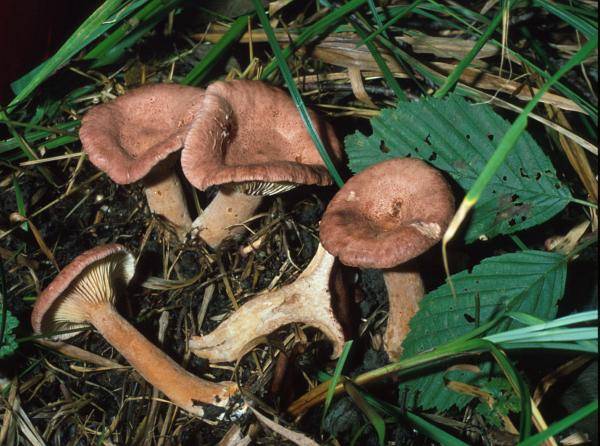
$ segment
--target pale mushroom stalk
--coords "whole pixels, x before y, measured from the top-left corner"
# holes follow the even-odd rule
[[[191,225],[191,232],[193,237],[196,232],[200,233],[202,239],[213,249],[219,246],[226,238],[235,236],[241,234],[244,230],[242,223],[251,218],[261,203],[263,198],[262,196],[249,195],[238,191],[234,188],[230,186],[222,186],[209,204],[195,220]]]
[[[77,333],[69,333],[55,334],[61,331],[91,325],[150,383],[165,394],[174,404],[195,415],[202,416],[206,405],[225,406],[228,402],[229,397],[235,390],[235,384],[230,382],[215,383],[204,380],[191,374],[149,341],[117,312],[114,305],[117,296],[126,286],[132,278],[135,266],[132,254],[121,245],[114,244],[100,246],[85,252],[72,261],[38,297],[32,315],[32,325],[36,333],[47,333],[57,339],[65,339]]]
[[[210,334],[203,336],[195,336],[190,339],[189,346],[193,353],[214,362],[228,362],[237,360],[245,353],[244,349],[254,340],[290,323],[302,323],[317,328],[327,336],[333,343],[332,357],[338,357],[341,353],[344,342],[344,332],[334,313],[334,309],[336,297],[331,292],[332,271],[334,267],[335,258],[326,252],[320,244],[315,255],[307,267],[294,282],[274,291],[269,291],[259,295],[243,305]]]
[[[216,203],[211,203],[192,225],[195,233],[212,247],[216,248],[228,237],[239,235],[244,229],[241,224],[250,218],[260,203],[260,196],[279,194],[300,185],[331,185],[331,178],[293,102],[288,94],[279,89],[259,81],[236,80],[227,82],[219,81],[208,86],[186,138],[181,156],[182,171],[191,184],[202,191],[214,185],[222,189],[215,198]],[[337,162],[343,158],[341,146],[331,126],[310,112],[313,123],[318,130],[321,138]]]
[[[384,270],[383,276],[388,295],[389,307],[389,314],[387,322],[386,330],[384,334],[384,347],[390,359],[395,360],[399,359],[403,350],[402,347],[402,342],[408,334],[409,330],[409,322],[419,309],[419,302],[424,297],[425,293],[424,285],[420,273],[413,267],[409,267],[401,266],[396,268]]]
[[[147,203],[151,212],[164,218],[173,225],[176,233],[179,240],[183,240],[188,232],[192,223],[187,204],[183,187],[179,176],[175,170],[174,163],[167,159],[155,167],[150,174],[143,178],[144,191],[146,196]]]

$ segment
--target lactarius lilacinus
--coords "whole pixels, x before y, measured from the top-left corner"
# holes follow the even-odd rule
[[[320,225],[320,239],[326,250],[335,256],[345,265],[363,268],[383,268],[389,301],[389,315],[383,345],[392,360],[398,359],[402,351],[401,345],[409,330],[409,321],[418,309],[419,302],[424,294],[422,279],[414,264],[407,263],[430,248],[441,239],[454,213],[454,199],[450,188],[442,174],[421,160],[408,158],[390,160],[371,166],[348,180],[327,206]]]
[[[347,296],[343,295],[344,287],[339,284],[341,272],[335,265],[335,258],[328,253],[319,245],[316,254],[306,268],[295,281],[274,291],[269,291],[259,295],[243,305],[208,335],[191,337],[189,344],[191,351],[198,356],[206,358],[212,362],[228,362],[237,360],[245,353],[244,348],[252,341],[290,323],[302,323],[317,328],[326,335],[333,344],[332,358],[338,357],[341,352],[345,338],[344,331],[336,316],[345,310],[336,308],[346,303]]]
[[[284,91],[259,81],[237,80],[227,82],[219,81],[212,84],[207,88],[186,138],[181,157],[182,170],[190,183],[202,191],[211,186],[219,186],[219,192],[199,217],[193,222],[193,227],[208,245],[215,248],[225,239],[243,231],[242,223],[253,216],[264,196],[284,192],[300,185],[330,185],[332,180],[291,98]],[[332,159],[337,162],[342,158],[341,146],[331,126],[311,111],[310,117]]]
[[[182,185],[176,170],[179,158],[178,152],[183,146],[184,140],[204,93],[202,89],[172,84],[154,84],[131,90],[111,102],[93,107],[84,116],[79,134],[83,148],[92,163],[118,184],[129,184],[141,180],[144,186],[147,202],[151,212],[161,216],[173,225],[179,239],[183,240],[190,228],[191,221]]]
[[[162,351],[150,342],[117,312],[114,306],[115,300],[126,288],[134,273],[134,256],[124,247],[116,243],[97,247],[82,254],[65,267],[40,295],[37,300],[32,313],[32,325],[36,333],[48,334],[55,339],[65,339],[78,334],[74,332],[58,334],[53,333],[91,325],[150,383],[165,394],[174,404],[193,414],[202,416],[206,405],[226,406],[230,396],[237,388],[232,382],[214,383],[199,378],[186,371]]]

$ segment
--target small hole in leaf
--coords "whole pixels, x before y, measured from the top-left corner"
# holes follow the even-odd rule
[[[556,188],[554,189],[559,189],[561,188],[561,184],[560,183],[556,183],[554,187]]]
[[[390,149],[386,146],[384,141],[382,140],[380,140],[380,143],[379,148],[381,152],[385,153],[389,153],[390,151]]]
[[[537,172],[535,176],[535,180],[538,181],[540,180],[542,176],[541,172]]]
[[[494,139],[494,135],[492,134],[488,134],[487,136],[490,141],[493,141]]]
[[[529,176],[526,172],[522,166],[520,169],[520,173],[521,177],[525,178],[529,178]]]
[[[467,140],[470,140],[471,139],[471,135],[469,134],[467,134],[466,137]]]
[[[434,152],[431,152],[433,153],[429,156],[428,160],[430,161],[433,161],[437,159],[437,154]]]
[[[545,170],[544,173],[548,174],[552,174],[553,173],[549,170]]]
[[[511,218],[508,223],[510,227],[511,226],[512,227],[516,225],[516,220],[513,218]]]
[[[492,194],[496,194],[498,192],[496,190],[492,190]]]
[[[475,318],[470,315],[466,313],[465,312],[464,317],[468,323],[473,323],[475,322]]]
[[[412,154],[411,153],[407,153],[406,156],[407,158],[411,158],[412,156]]]
[[[503,179],[501,180],[506,182],[508,180],[507,176],[503,176],[502,178]]]
[[[415,147],[414,150],[416,153],[419,153],[419,148],[417,147]]]
[[[513,194],[511,197],[511,202],[513,202],[513,203],[519,199],[519,195],[517,194]]]
[[[526,218],[528,217],[524,216],[519,217],[521,218],[521,222],[524,222],[528,219]]]
[[[431,136],[432,135],[428,134],[424,141],[427,145],[431,146],[432,145],[431,140]]]

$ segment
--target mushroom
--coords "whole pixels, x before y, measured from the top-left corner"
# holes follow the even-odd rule
[[[240,358],[251,341],[268,334],[283,326],[295,322],[319,328],[333,343],[332,359],[338,357],[341,353],[345,339],[344,330],[335,315],[344,312],[338,310],[337,306],[343,306],[347,296],[342,295],[343,290],[338,283],[341,279],[334,264],[335,258],[326,252],[320,244],[315,255],[305,270],[299,275],[295,281],[274,291],[269,291],[259,295],[243,305],[208,335],[191,337],[189,343],[190,350],[195,354],[212,362],[231,362]]]
[[[293,102],[285,92],[259,81],[237,80],[227,82],[219,81],[212,84],[207,88],[194,121],[186,137],[181,159],[183,173],[191,184],[202,191],[214,185],[220,186],[219,192],[192,226],[209,246],[216,248],[226,238],[240,233],[244,229],[238,225],[252,216],[264,196],[283,192],[302,184],[311,185],[331,185],[331,178],[318,153]],[[311,119],[324,143],[336,162],[342,157],[341,146],[331,126],[311,112]]]
[[[174,226],[179,239],[183,240],[191,225],[191,220],[181,182],[176,172],[177,158],[176,152],[182,148],[184,139],[204,93],[202,89],[172,84],[156,84],[141,87],[128,92],[109,103],[94,107],[87,112],[83,119],[79,134],[83,147],[91,162],[118,184],[129,184],[142,179],[149,208],[154,213],[163,217]]]
[[[401,344],[409,330],[409,321],[418,309],[418,303],[425,293],[421,277],[415,266],[407,262],[423,253],[440,240],[454,213],[454,199],[450,188],[442,174],[421,160],[409,158],[396,158],[371,166],[348,180],[331,201],[325,211],[320,226],[320,239],[326,250],[337,257],[343,264],[355,267],[384,269],[384,275],[389,301],[389,315],[384,340],[385,349],[392,360],[398,359],[402,352]]]
[[[96,247],[81,254],[65,267],[39,296],[35,304],[31,319],[34,332],[47,334],[56,339],[66,339],[77,334],[72,330],[90,325],[95,327],[112,346],[121,353],[134,368],[150,383],[161,391],[176,405],[193,414],[201,416],[204,412],[203,405],[225,406],[230,396],[235,390],[235,384],[230,382],[214,383],[198,378],[184,369],[162,351],[150,342],[117,312],[114,306],[117,296],[122,293],[133,276],[135,267],[133,255],[124,247],[118,244],[109,244]]]

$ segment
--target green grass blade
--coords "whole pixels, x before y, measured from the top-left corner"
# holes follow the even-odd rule
[[[469,211],[477,202],[483,191],[510,152],[515,146],[517,141],[526,128],[528,120],[528,116],[533,110],[541,98],[550,88],[560,78],[574,67],[580,64],[597,46],[597,38],[589,41],[542,86],[533,98],[526,106],[500,141],[496,150],[471,188],[467,193],[443,237],[444,248],[450,239],[451,240],[464,220]]]
[[[468,446],[466,443],[457,438],[417,415],[409,411],[405,415],[406,419],[421,433],[445,446]]]
[[[248,21],[250,16],[246,15],[237,18],[231,25],[229,29],[216,44],[214,44],[205,56],[186,76],[181,82],[186,85],[197,85],[202,82],[216,63],[225,53],[229,47],[237,41],[247,28]]]
[[[481,341],[486,343],[490,352],[500,367],[502,371],[520,399],[521,404],[520,421],[520,427],[519,431],[521,440],[528,438],[531,432],[531,397],[528,389],[523,379],[503,352],[492,343],[485,341]]]
[[[323,413],[321,423],[321,429],[323,429],[324,421],[329,409],[333,399],[334,395],[334,391],[336,386],[339,381],[345,364],[349,353],[353,343],[353,339],[345,343],[341,354],[336,364],[333,376],[331,378],[324,405]]]
[[[143,26],[138,26],[135,31],[128,34],[127,36],[103,53],[101,57],[94,61],[89,68],[96,69],[103,66],[112,64],[118,61],[120,57],[122,57],[126,50],[132,46],[147,34],[151,30],[157,26],[170,12],[170,10],[162,9],[160,14],[156,14],[153,18],[146,21]]]
[[[349,21],[355,31],[370,52],[373,58],[377,64],[385,79],[388,85],[400,101],[407,101],[408,99],[383,57],[382,57],[378,48],[372,41],[366,42],[368,34],[356,21],[351,18]],[[321,0],[320,2],[328,7],[333,8],[330,2],[326,0]]]
[[[335,183],[340,187],[344,184],[321,140],[315,129],[294,79],[277,41],[273,30],[266,15],[260,0],[252,0],[260,22],[268,38],[272,50],[278,63],[281,72],[286,82],[289,91],[297,107],[310,135]]]
[[[120,16],[122,24],[94,47],[82,58],[85,60],[100,59],[123,39],[138,27],[146,22],[162,11],[169,10],[176,6],[182,0],[170,0],[166,1],[162,0],[145,0],[142,2],[136,2],[135,6],[136,8],[142,7],[126,21],[122,20],[124,17]]]
[[[553,424],[546,430],[530,437],[526,440],[519,443],[518,446],[537,446],[541,444],[550,437],[556,435],[572,426],[578,422],[598,411],[598,401],[596,400],[588,404],[572,414]]]
[[[282,57],[286,60],[298,48],[302,46],[316,36],[323,34],[342,19],[346,15],[363,5],[368,0],[352,0],[339,7],[334,8],[327,14],[319,20],[307,28],[297,37],[295,41],[282,50]],[[266,79],[274,72],[278,65],[278,60],[276,59],[268,64],[263,71],[261,78]]]
[[[35,73],[22,88],[8,106],[6,111],[10,112],[18,104],[26,98],[43,82],[58,69],[66,63],[80,50],[92,40],[99,36],[98,31],[107,20],[121,5],[124,0],[106,0],[103,4],[90,15],[69,38],[54,55],[40,66]]]
[[[366,400],[358,389],[353,385],[351,381],[346,379],[343,383],[346,391],[350,397],[367,418],[374,428],[378,438],[378,442],[380,446],[385,445],[385,422],[381,416]]]
[[[583,34],[588,39],[593,39],[598,32],[597,24],[595,24],[572,13],[564,5],[546,0],[534,0],[533,5],[544,9],[575,28]]]
[[[366,37],[363,41],[365,44],[372,41],[375,38],[386,31],[389,27],[396,23],[405,16],[413,12],[417,6],[418,6],[425,0],[417,0],[408,6],[404,6],[400,7],[400,12],[394,16],[386,22],[379,26],[378,25],[378,29]]]
[[[480,37],[472,48],[464,58],[449,75],[444,83],[440,88],[433,96],[439,98],[445,96],[454,86],[458,81],[463,73],[469,66],[480,51],[490,38],[500,24],[505,13],[505,12],[502,8],[496,15],[484,33]],[[511,3],[507,2],[507,8],[510,8]]]

